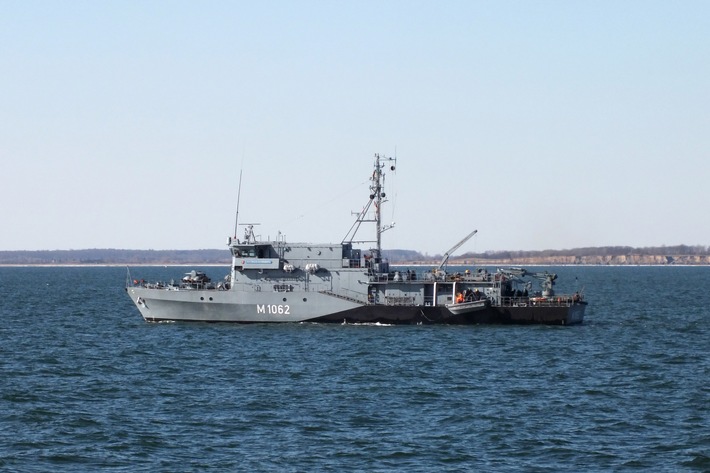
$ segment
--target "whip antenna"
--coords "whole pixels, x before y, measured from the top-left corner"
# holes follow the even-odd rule
[[[243,169],[240,169],[240,175],[239,180],[238,193],[236,211],[235,222],[234,233],[234,237],[235,241],[237,239],[238,219],[239,209],[240,199],[241,189],[242,179],[242,175]]]

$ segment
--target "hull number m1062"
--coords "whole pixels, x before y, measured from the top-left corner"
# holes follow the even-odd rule
[[[290,315],[290,305],[272,304],[258,304],[257,307],[257,314],[261,314],[280,315]]]

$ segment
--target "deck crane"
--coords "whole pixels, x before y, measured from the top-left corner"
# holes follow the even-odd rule
[[[441,262],[437,268],[437,271],[442,269],[442,268],[447,262],[452,252],[456,250],[469,240],[472,237],[478,232],[475,230],[469,234],[446,252]]]
[[[498,271],[510,278],[516,279],[517,281],[522,282],[522,278],[526,276],[539,280],[542,290],[542,295],[546,297],[554,296],[554,291],[553,287],[557,278],[556,273],[550,273],[546,271],[542,272],[530,272],[521,268],[510,268]],[[530,290],[530,282],[526,282],[526,289]]]

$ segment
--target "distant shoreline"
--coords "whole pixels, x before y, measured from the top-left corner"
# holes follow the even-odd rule
[[[710,265],[710,247],[679,245],[672,247],[636,248],[628,247],[605,247],[534,251],[502,251],[479,253],[468,253],[452,256],[448,262],[449,266],[701,266]],[[81,267],[118,266],[231,266],[231,256],[228,249],[169,250],[82,249],[73,250],[0,251],[0,266],[6,267],[77,266]],[[383,256],[394,266],[438,266],[444,258],[440,255],[430,255],[410,250],[383,250]]]

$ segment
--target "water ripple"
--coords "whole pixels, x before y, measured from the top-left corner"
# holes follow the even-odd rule
[[[144,323],[122,290],[123,270],[114,268],[0,268],[0,316],[0,470],[11,472],[70,471],[408,471],[710,471],[709,310],[698,296],[710,281],[710,268],[554,268],[564,280],[577,275],[591,293],[588,320],[580,327],[417,327],[294,325],[153,324]],[[157,279],[169,279],[174,268],[153,268]]]

